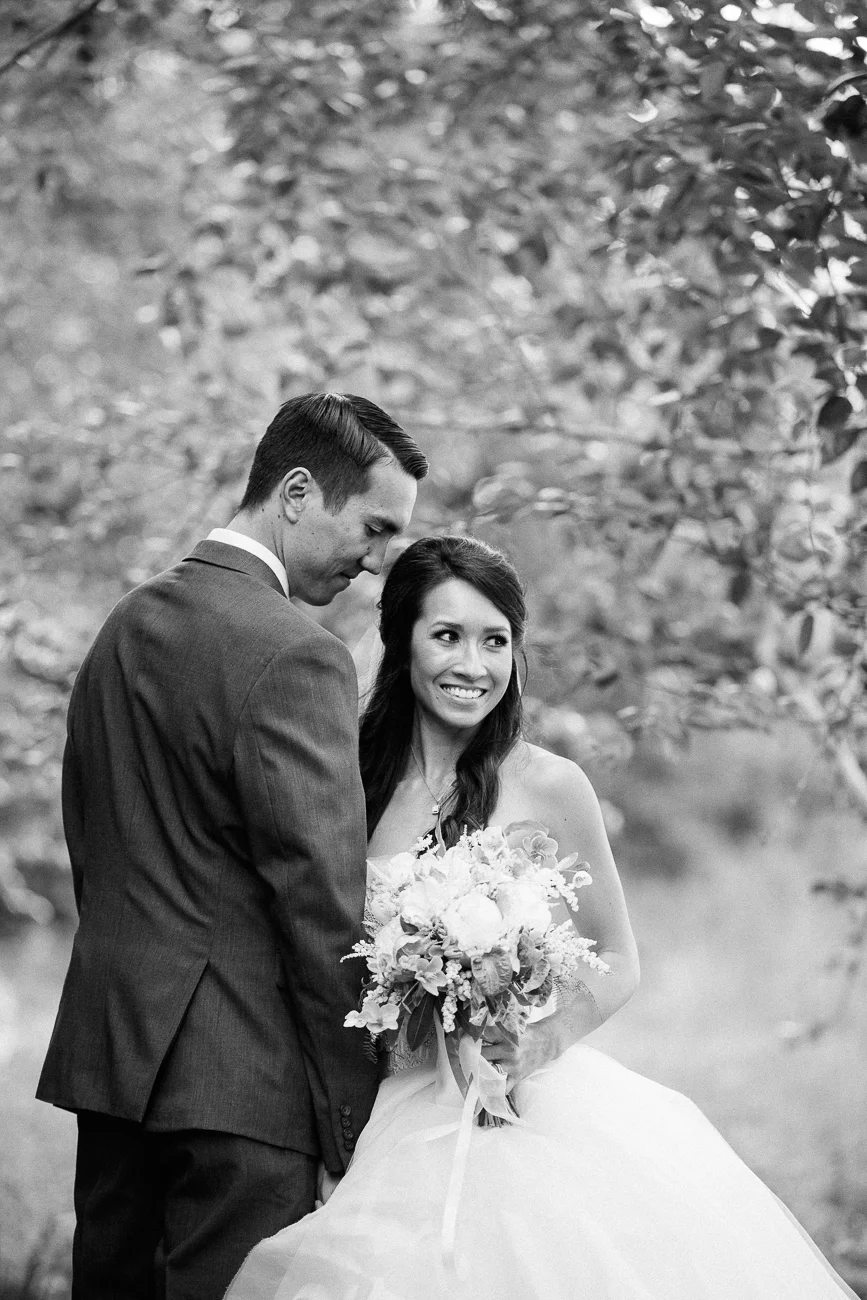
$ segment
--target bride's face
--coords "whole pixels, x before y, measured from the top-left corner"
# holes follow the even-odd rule
[[[412,633],[410,673],[412,688],[420,708],[447,726],[462,730],[477,727],[496,706],[505,694],[513,668],[512,634],[508,620],[499,609],[471,584],[451,577],[427,593]]]

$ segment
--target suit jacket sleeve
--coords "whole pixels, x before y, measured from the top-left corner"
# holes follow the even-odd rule
[[[74,893],[77,908],[80,913],[83,876],[84,854],[84,834],[81,783],[78,760],[70,732],[67,737],[63,758],[61,800],[64,831],[71,864]]]
[[[341,643],[318,632],[274,656],[256,681],[239,719],[234,750],[235,779],[255,867],[271,889],[273,914],[281,938],[286,979],[303,1045],[324,1162],[331,1172],[340,1172],[348,1162],[356,1134],[368,1117],[376,1087],[376,1067],[365,1053],[362,1034],[342,1027],[345,1014],[357,1004],[364,968],[362,960],[340,961],[361,934],[366,878],[366,823],[363,791],[358,767],[357,687],[351,658]]]

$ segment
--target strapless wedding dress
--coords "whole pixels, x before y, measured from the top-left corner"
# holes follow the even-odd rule
[[[835,1300],[856,1295],[831,1268],[790,1213],[738,1157],[694,1104],[679,1094],[629,1070],[597,1050],[580,1043],[515,1088],[521,1124],[490,1129],[462,1123],[462,1097],[433,1043],[417,1063],[400,1062],[381,1085],[371,1118],[361,1134],[349,1170],[325,1206],[255,1247],[236,1277],[225,1300]]]

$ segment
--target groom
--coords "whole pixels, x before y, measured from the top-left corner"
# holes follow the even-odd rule
[[[63,779],[63,812],[80,920],[38,1097],[77,1112],[79,1135],[75,1185],[74,1300],[145,1300],[158,1294],[155,1254],[162,1252],[166,1300],[218,1300],[249,1248],[313,1208],[318,1170],[333,1179],[343,1172],[373,1102],[376,1069],[341,1022],[359,994],[360,964],[339,962],[359,935],[365,885],[365,808],[357,761],[356,680],[348,650],[286,599],[325,606],[362,571],[379,573],[390,539],[407,527],[426,460],[410,437],[380,408],[354,395],[312,394],[285,403],[258,444],[243,501],[228,529],[215,529],[182,563],[133,590],[113,609],[82,665],[71,697]]]

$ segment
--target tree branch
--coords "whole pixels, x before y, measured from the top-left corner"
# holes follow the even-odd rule
[[[89,2],[64,19],[39,33],[19,49],[8,59],[0,65],[0,75],[2,75],[14,66],[23,57],[39,46],[62,35],[73,27],[83,18],[92,13],[98,6],[101,0],[89,0]]]

